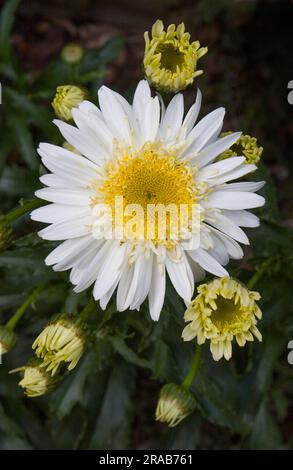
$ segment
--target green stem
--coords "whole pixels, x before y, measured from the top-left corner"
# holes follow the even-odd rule
[[[25,301],[17,310],[13,316],[8,321],[5,326],[8,330],[13,331],[16,325],[21,318],[27,310],[31,304],[33,304],[42,290],[47,286],[43,285],[42,285],[37,287]]]
[[[47,204],[47,202],[39,199],[33,199],[17,207],[8,213],[6,216],[7,221],[11,223],[12,222],[26,213],[34,209],[42,206],[46,204]]]
[[[77,323],[81,323],[86,321],[90,316],[93,312],[97,310],[97,306],[94,300],[91,300],[83,309],[79,315],[78,314],[78,318]]]
[[[201,356],[202,347],[197,344],[196,347],[195,352],[191,366],[189,371],[182,384],[182,387],[188,390],[190,387],[198,370],[200,362]]]
[[[247,284],[247,288],[250,290],[254,288],[263,275],[265,271],[268,267],[275,259],[276,258],[270,258],[265,261],[258,267],[256,271]]]

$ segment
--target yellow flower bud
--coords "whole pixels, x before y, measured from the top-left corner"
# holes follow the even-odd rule
[[[201,70],[197,70],[197,63],[200,58],[207,53],[207,47],[201,48],[199,41],[190,42],[190,34],[186,32],[184,23],[179,24],[177,27],[173,24],[169,25],[165,32],[162,20],[157,20],[152,27],[152,35],[151,40],[148,32],[145,32],[145,50],[143,62],[146,79],[158,90],[167,93],[175,93],[186,88],[187,86],[192,84],[195,78],[204,72]]]
[[[63,61],[69,64],[75,64],[81,61],[82,58],[84,54],[84,50],[82,46],[78,44],[74,43],[69,43],[65,46],[64,46],[61,52],[61,57]]]
[[[52,106],[57,116],[64,121],[68,121],[72,119],[72,109],[77,106],[83,101],[87,98],[87,92],[82,88],[72,85],[63,85],[57,87],[56,94],[52,103]]]
[[[217,160],[222,160],[230,157],[241,156],[245,157],[244,163],[257,165],[259,162],[263,152],[263,147],[257,145],[257,138],[246,135],[241,135],[241,137],[227,150],[221,154],[219,156]],[[229,132],[221,133],[221,138],[232,133],[231,131],[227,131]]]
[[[36,360],[33,360],[27,364],[23,366],[10,371],[10,373],[20,372],[22,374],[22,378],[18,385],[24,389],[26,395],[31,398],[40,396],[45,394],[53,390],[59,381],[59,377],[53,377],[45,370],[40,361]]]
[[[43,367],[54,376],[60,367],[61,366],[67,364],[67,369],[71,370],[76,366],[82,355],[86,346],[87,334],[85,328],[77,324],[77,322],[74,318],[64,314],[65,315],[60,315],[52,322],[48,324],[36,339],[32,346],[37,356],[43,360]]]
[[[196,407],[196,402],[195,398],[190,391],[186,390],[181,386],[171,383],[163,386],[160,392],[159,398],[156,410],[156,420],[166,424],[170,427],[175,427],[184,419],[194,411]]]

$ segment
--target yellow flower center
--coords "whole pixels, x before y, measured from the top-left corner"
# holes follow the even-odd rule
[[[228,327],[236,327],[237,325],[241,325],[246,322],[247,315],[247,311],[246,314],[241,310],[241,306],[239,302],[235,302],[234,298],[229,299],[219,296],[216,300],[217,309],[212,311],[210,319],[211,318],[212,323],[221,331],[224,330]]]
[[[98,189],[99,195],[93,203],[105,203],[111,207],[113,220],[117,209],[117,198],[123,198],[124,218],[123,216],[124,232],[125,238],[136,238],[133,234],[133,226],[131,222],[135,215],[136,234],[140,234],[144,240],[148,240],[155,243],[172,244],[174,230],[179,227],[173,227],[178,221],[188,223],[192,215],[192,208],[197,199],[192,170],[185,162],[180,161],[171,153],[161,148],[159,144],[146,143],[138,152],[132,152],[128,149],[121,154],[105,167],[106,178]],[[161,217],[165,217],[166,226],[165,237],[161,238]],[[160,212],[158,205],[165,208],[166,212]]]
[[[185,58],[184,53],[180,51],[178,47],[175,47],[175,45],[171,43],[172,44],[162,44],[158,46],[157,51],[162,54],[161,55],[161,67],[166,69],[174,73],[177,71],[177,67],[181,68],[184,63]]]

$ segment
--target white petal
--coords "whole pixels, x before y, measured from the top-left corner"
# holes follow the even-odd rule
[[[107,156],[104,151],[99,145],[98,141],[94,138],[90,132],[86,132],[79,129],[62,121],[56,119],[52,122],[54,122],[67,142],[74,146],[80,153],[92,161],[100,165]]]
[[[121,268],[124,261],[127,247],[125,243],[121,245],[118,241],[117,243],[113,242],[111,250],[108,257],[104,259],[104,262],[100,270],[94,287],[93,294],[95,300],[101,299],[111,289],[113,285],[117,285],[117,281],[121,276]]]
[[[217,190],[208,195],[205,205],[207,207],[223,209],[228,209],[233,210],[254,208],[263,206],[265,203],[265,199],[261,196],[253,193],[238,191],[231,191]]]
[[[202,98],[201,90],[197,89],[197,94],[195,103],[192,105],[187,114],[182,125],[186,130],[187,135],[190,132],[194,125],[198,117],[201,106]]]
[[[36,197],[52,202],[71,205],[82,206],[89,206],[91,201],[92,193],[91,191],[84,189],[72,189],[66,188],[68,189],[50,188],[43,188],[35,192]]]
[[[155,97],[150,100],[143,111],[141,126],[141,134],[142,144],[146,142],[152,142],[156,139],[158,131],[160,120],[160,106],[159,102],[158,97]]]
[[[210,182],[210,180],[217,179],[222,175],[238,167],[245,161],[245,157],[233,157],[214,163],[208,165],[200,169],[197,176],[197,180],[200,181]]]
[[[103,85],[99,90],[98,93],[100,107],[103,114],[104,119],[107,125],[112,133],[114,137],[125,141],[126,143],[131,144],[131,131],[129,123],[127,116],[116,95],[113,91]]]
[[[223,215],[224,215],[230,218],[233,222],[242,227],[248,227],[252,228],[257,227],[260,225],[259,219],[256,215],[244,210],[234,210],[236,211],[223,210]]]
[[[191,161],[191,163],[196,164],[200,168],[206,165],[216,158],[220,154],[231,147],[239,138],[242,134],[240,132],[236,132],[224,137],[223,137],[208,145],[195,157]]]
[[[233,222],[227,217],[220,213],[215,212],[215,213],[210,215],[206,217],[206,221],[211,225],[215,227],[219,230],[230,236],[234,239],[244,244],[250,244],[247,236],[242,229],[241,229]]]
[[[58,204],[49,204],[34,210],[30,215],[32,220],[41,222],[46,223],[57,223],[72,219],[90,215],[91,212],[89,207],[85,206],[69,206]]]
[[[101,245],[98,251],[91,261],[86,267],[83,271],[82,275],[79,282],[74,289],[75,292],[80,292],[88,288],[92,284],[94,283],[98,275],[99,271],[104,259],[109,255],[113,241],[111,240],[107,240]]]
[[[171,101],[167,107],[166,111],[161,123],[160,128],[160,135],[163,141],[167,142],[174,141],[176,138],[182,125],[182,121],[184,112],[184,108],[183,95],[179,93],[173,97]]]
[[[138,309],[146,298],[149,292],[151,284],[152,276],[153,254],[151,253],[149,257],[144,259],[142,269],[142,275],[137,287],[136,292],[133,298],[132,302],[130,306],[131,309]]]
[[[69,220],[63,222],[55,223],[38,232],[38,235],[42,238],[48,240],[64,240],[72,238],[76,238],[90,234],[92,229],[91,228],[92,218],[88,216],[76,218]]]
[[[200,248],[198,250],[192,251],[188,253],[191,258],[199,264],[202,268],[211,273],[215,275],[220,277],[228,275],[228,272],[206,251]]]
[[[185,255],[182,258],[182,260],[174,262],[173,260],[166,256],[166,268],[171,281],[175,289],[180,297],[182,297],[186,304],[190,302],[193,292],[194,287],[194,283],[193,274],[187,259]]]
[[[66,180],[63,178],[50,173],[51,174],[47,174],[43,175],[39,178],[42,183],[47,186],[54,188],[64,189],[65,188],[75,188],[74,184],[68,180]]]
[[[50,266],[59,262],[64,259],[64,258],[73,254],[77,254],[86,247],[90,245],[92,241],[92,236],[86,236],[76,239],[70,239],[63,242],[58,246],[49,254],[45,260],[46,265]]]
[[[222,186],[221,185],[221,189],[228,191],[233,190],[246,191],[251,192],[255,192],[262,188],[265,184],[265,181],[262,181],[258,182],[241,182],[226,184]]]
[[[159,320],[160,315],[164,302],[166,286],[166,273],[165,266],[160,266],[154,258],[152,273],[152,277],[151,284],[148,297],[149,305],[149,309],[151,318],[155,321]]]
[[[210,113],[202,119],[199,122],[189,134],[187,138],[190,143],[188,147],[184,151],[183,156],[187,156],[200,151],[204,146],[217,129],[222,122],[225,114],[225,108],[219,108],[214,111]]]

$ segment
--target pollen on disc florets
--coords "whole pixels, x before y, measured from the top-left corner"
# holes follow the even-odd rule
[[[205,47],[201,48],[199,41],[190,42],[190,34],[186,32],[184,23],[179,24],[177,27],[173,24],[169,25],[165,32],[162,20],[157,20],[152,27],[152,39],[149,38],[149,33],[145,31],[145,52],[143,62],[146,77],[151,84],[160,91],[168,93],[175,93],[185,88],[189,85],[193,83],[195,77],[202,74],[203,70],[197,70],[197,62],[209,50]]]
[[[87,333],[85,328],[78,324],[76,320],[70,316],[65,314],[61,314],[45,327],[33,343],[32,347],[35,351],[35,354],[43,361],[42,366],[54,376],[62,365],[67,365],[67,369],[71,370],[76,366],[82,355],[86,347]]]
[[[219,360],[224,356],[228,361],[232,355],[232,342],[234,337],[239,346],[244,346],[247,341],[253,341],[255,336],[260,341],[263,339],[257,327],[257,321],[261,318],[262,313],[256,302],[261,298],[258,292],[250,291],[241,283],[233,279],[227,277],[223,277],[201,285],[198,288],[198,295],[190,304],[186,310],[184,318],[189,323],[184,329],[182,335],[183,339],[187,341],[197,338],[198,344],[203,344],[206,340],[210,340],[210,349],[214,360]]]
[[[186,215],[187,226],[192,215],[192,209],[197,200],[197,192],[194,181],[194,174],[190,166],[185,162],[178,160],[172,152],[163,149],[160,143],[146,143],[140,150],[125,149],[116,156],[104,169],[104,181],[100,184],[93,183],[93,188],[97,191],[97,195],[92,204],[107,203],[112,209],[112,214],[115,215],[117,197],[123,198],[123,208],[137,205],[143,209],[142,216],[136,218],[136,231],[134,236],[130,222],[133,213],[124,216],[124,236],[126,240],[130,239],[134,240],[136,235],[145,241],[150,241],[156,244],[172,244],[173,226],[172,216],[166,210],[166,231],[165,238],[160,238],[160,224],[157,213],[153,213],[150,209],[158,205],[162,205],[166,208],[178,208],[178,214],[182,215],[181,223]],[[183,206],[187,211],[183,214]]]
[[[217,160],[221,160],[226,159],[231,157],[242,156],[246,157],[244,163],[249,164],[253,164],[257,165],[261,158],[263,151],[263,147],[259,146],[256,138],[249,135],[241,135],[239,139],[227,150],[218,156]],[[229,132],[221,133],[221,138],[232,133],[231,131],[227,131]]]

